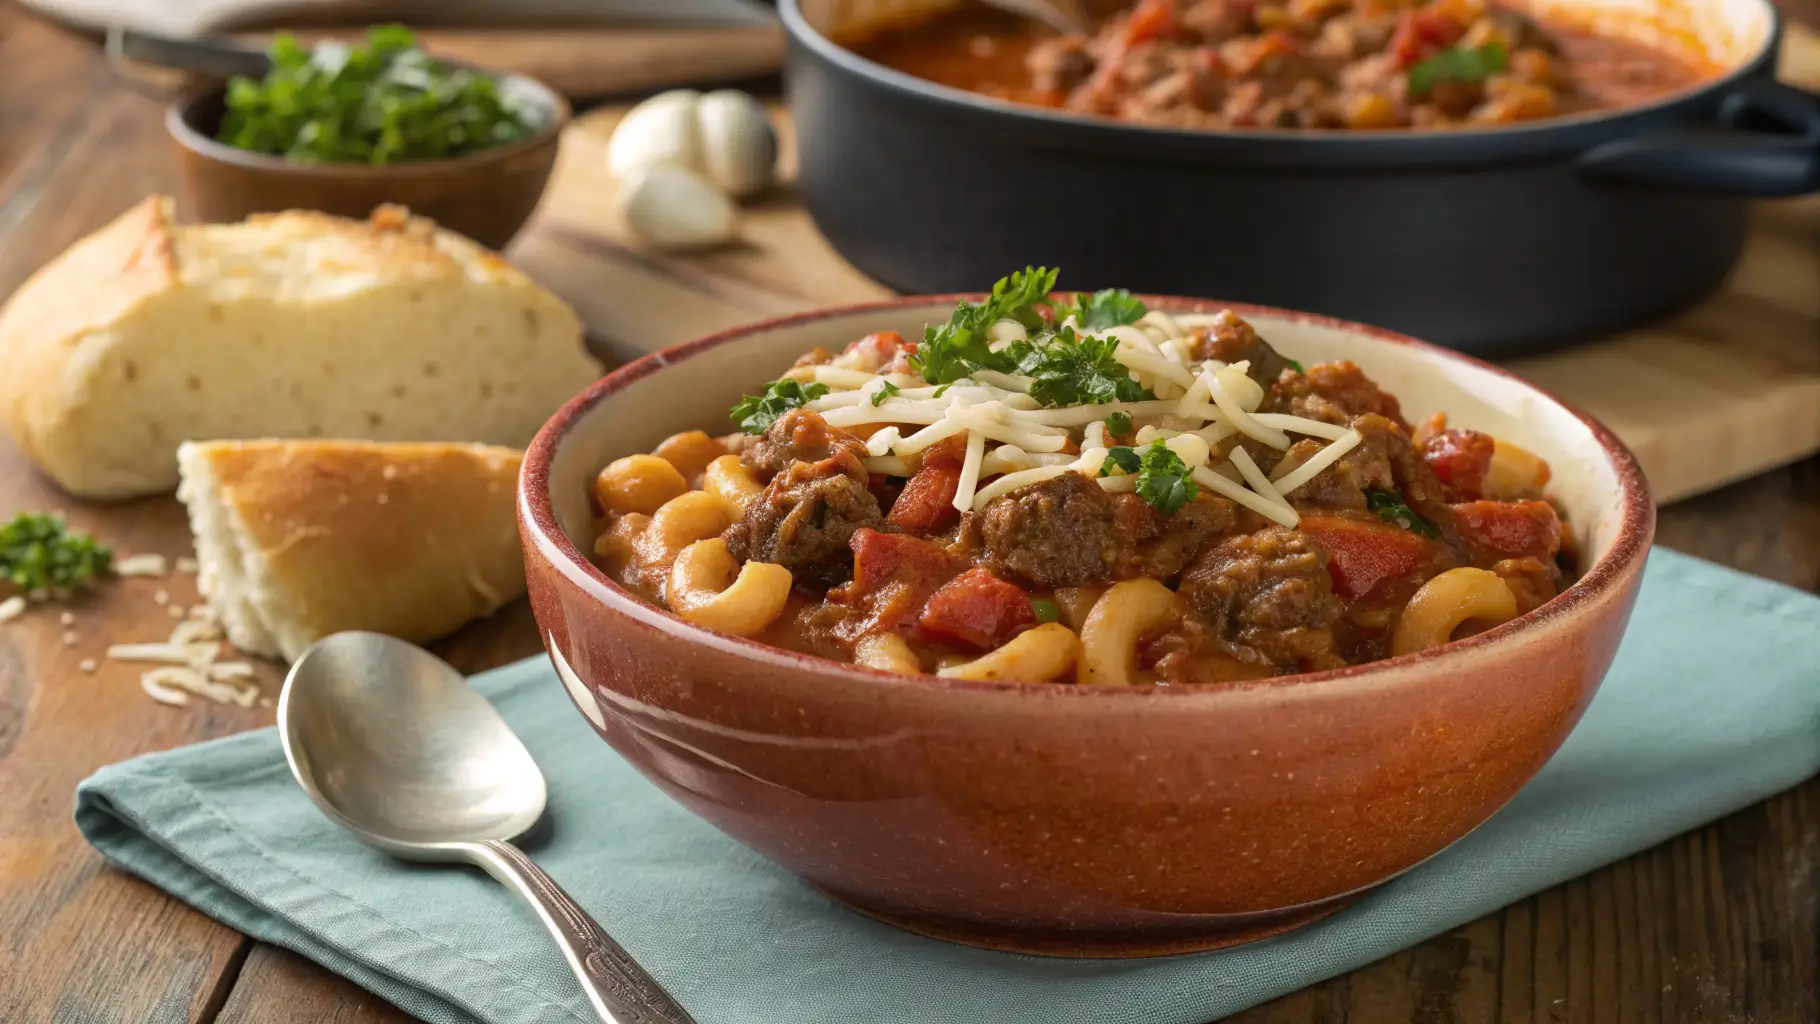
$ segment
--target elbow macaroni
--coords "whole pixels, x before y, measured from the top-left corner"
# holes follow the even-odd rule
[[[854,659],[856,664],[881,671],[920,674],[923,670],[922,663],[905,639],[896,633],[883,633],[864,636],[855,644]]]
[[[1142,636],[1175,622],[1180,613],[1175,593],[1162,583],[1147,577],[1118,582],[1095,602],[1085,621],[1081,634],[1083,654],[1078,667],[1077,681],[1083,685],[1128,686],[1136,682],[1136,646]]]
[[[1473,568],[1455,568],[1437,575],[1422,586],[1404,608],[1393,637],[1392,654],[1399,655],[1412,653],[1449,642],[1457,629],[1471,619],[1496,626],[1517,616],[1516,598],[1502,578],[1488,570]]]
[[[717,536],[729,526],[731,521],[718,501],[703,491],[689,491],[671,499],[658,508],[640,537],[637,546],[638,559],[647,565],[669,565],[683,549],[696,542]]]
[[[941,669],[938,674],[948,678],[976,680],[998,680],[1028,682],[1045,682],[1058,679],[1075,666],[1080,657],[1082,643],[1072,631],[1058,623],[1047,623],[1021,633],[1004,645],[971,661]]]
[[[757,562],[738,563],[722,539],[717,537],[692,543],[677,554],[671,570],[666,596],[669,607],[688,622],[745,638],[759,633],[782,613],[794,582],[790,571],[779,565]]]
[[[632,513],[653,514],[665,503],[689,491],[688,481],[669,461],[654,455],[631,455],[613,461],[600,472],[596,480],[596,493],[602,506],[609,512],[622,515]]]
[[[749,502],[761,494],[763,489],[752,477],[735,455],[725,455],[711,461],[703,471],[702,490],[713,496],[722,506],[730,520],[742,518]]]
[[[1484,488],[1485,497],[1495,500],[1507,500],[1531,497],[1539,494],[1551,475],[1546,462],[1531,452],[1516,445],[1494,438],[1494,452],[1487,471]]]
[[[652,454],[671,463],[682,476],[689,479],[694,479],[701,475],[709,464],[717,458],[728,454],[727,445],[700,430],[692,430],[673,435],[662,442],[653,450]]]

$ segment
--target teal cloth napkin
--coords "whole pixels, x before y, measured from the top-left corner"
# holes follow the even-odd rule
[[[591,732],[542,658],[475,678],[527,743],[548,775],[555,831],[532,855],[704,1024],[952,1024],[1200,1024],[1351,969],[1785,789],[1820,771],[1820,599],[1664,550],[1654,552],[1628,636],[1601,693],[1561,752],[1503,812],[1454,847],[1324,923],[1261,944],[1217,953],[1134,961],[1073,961],[992,953],[920,938],[845,911],[689,814],[644,780]],[[290,780],[275,733],[268,729],[108,766],[78,788],[77,825],[109,859],[239,930],[302,954],[435,1024],[593,1021],[577,988],[529,912],[477,870],[404,866],[358,844],[324,820]]]

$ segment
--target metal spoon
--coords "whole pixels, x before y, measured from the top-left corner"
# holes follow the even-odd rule
[[[108,30],[105,51],[109,61],[117,66],[147,65],[191,71],[215,78],[247,77],[260,79],[271,69],[272,63],[266,52],[227,41],[172,37],[114,25]]]
[[[401,859],[436,862],[463,861],[480,867],[528,902],[556,941],[600,1019],[609,1024],[694,1024],[693,1019],[556,883],[507,840],[523,834],[541,818],[546,804],[546,781],[528,751],[497,712],[451,666],[414,645],[375,633],[345,632],[327,637],[306,650],[289,671],[277,708],[278,728],[289,765],[306,794],[326,815],[372,846]]]

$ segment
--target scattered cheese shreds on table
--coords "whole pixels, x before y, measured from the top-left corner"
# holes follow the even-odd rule
[[[261,699],[254,666],[246,661],[219,661],[223,646],[223,633],[210,608],[202,603],[189,610],[189,617],[178,621],[169,637],[161,642],[112,644],[105,653],[109,660],[157,665],[141,675],[141,688],[157,702],[173,706],[186,706],[194,695],[219,703],[249,708]]]

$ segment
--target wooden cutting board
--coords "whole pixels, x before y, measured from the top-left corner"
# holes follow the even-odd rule
[[[1761,204],[1743,261],[1723,290],[1701,306],[1670,320],[1542,357],[1512,362],[1511,368],[1600,417],[1636,450],[1661,501],[1687,497],[1820,451],[1820,197]],[[601,109],[581,118],[566,139],[558,170],[538,216],[510,253],[520,264],[574,304],[606,353],[623,360],[697,336],[760,318],[892,294],[848,264],[819,236],[805,211],[786,188],[748,204],[739,245],[704,255],[676,256],[650,252],[631,238],[615,213],[616,186],[604,169],[604,143],[626,107]],[[1784,77],[1820,88],[1820,37],[1796,26],[1786,38]],[[789,118],[780,110],[774,114],[785,143],[785,175],[792,173]]]

